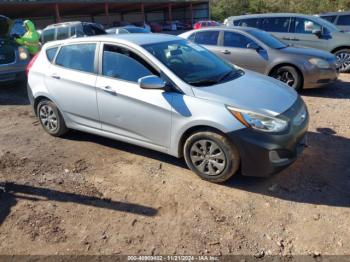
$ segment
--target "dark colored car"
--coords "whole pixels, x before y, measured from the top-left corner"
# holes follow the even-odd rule
[[[204,45],[206,48],[232,63],[245,68],[264,74],[271,76],[287,84],[297,90],[304,88],[308,88],[319,87],[334,82],[337,78],[338,74],[336,66],[336,57],[330,53],[316,49],[292,47],[285,44],[265,31],[253,28],[245,27],[217,27],[190,31],[179,36],[185,38],[198,44]]]
[[[20,46],[14,41],[14,37],[21,35],[21,31],[18,30],[19,26],[13,29],[12,27],[14,23],[8,17],[0,15],[0,83],[5,82],[22,81],[26,79],[26,67],[29,62],[30,58],[29,54],[26,49]]]
[[[90,36],[100,35],[107,34],[103,28],[100,24],[87,22],[67,22],[65,23],[54,24],[48,26],[42,31],[41,36],[41,41],[43,44],[47,42],[66,39],[70,38]]]

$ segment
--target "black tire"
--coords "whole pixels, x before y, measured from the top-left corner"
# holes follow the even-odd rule
[[[303,78],[301,74],[295,67],[291,66],[282,66],[274,70],[274,71],[271,76],[278,80],[279,80],[285,83],[293,88],[297,91],[301,91],[301,90],[303,86]]]
[[[68,132],[68,128],[67,128],[64,120],[60,112],[57,107],[52,101],[44,99],[40,101],[36,109],[37,115],[42,126],[46,132],[53,136],[58,137],[62,136]],[[46,118],[44,117],[46,114]]]
[[[342,73],[346,73],[350,72],[350,49],[340,49],[342,50],[337,50],[334,54],[337,58],[337,63],[339,63],[339,72]]]
[[[223,135],[211,130],[208,129],[199,131],[191,135],[185,142],[183,152],[184,150],[184,156],[186,163],[190,169],[194,172],[201,178],[210,182],[219,183],[226,181],[236,174],[239,168],[240,163],[240,159],[238,151],[231,141]],[[197,147],[201,141],[209,141],[206,145],[207,150],[203,150],[201,152],[208,151],[203,156],[198,153],[197,149],[201,147]],[[210,153],[211,149],[215,148],[217,145],[221,151],[221,153],[217,150]],[[220,162],[221,162],[223,157],[225,158],[225,164],[223,168]],[[201,172],[199,166],[204,167]],[[210,174],[210,169],[215,172]],[[210,155],[208,158],[207,154]],[[209,145],[210,147],[208,152]]]

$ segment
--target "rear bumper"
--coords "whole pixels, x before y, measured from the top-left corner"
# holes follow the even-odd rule
[[[304,89],[312,88],[316,88],[326,86],[333,83],[337,81],[339,73],[336,67],[332,66],[331,68],[327,69],[321,69],[314,67],[304,72]]]
[[[229,133],[228,135],[234,144],[236,145],[241,157],[241,170],[242,174],[248,176],[265,177],[281,171],[293,163],[302,152],[306,145],[306,136],[309,120],[309,116],[307,115],[306,119],[298,126],[290,124],[288,130],[280,134],[275,134],[263,132],[259,132],[249,128],[243,129]],[[303,101],[301,99],[289,110],[282,115],[293,118],[294,110],[298,109]]]

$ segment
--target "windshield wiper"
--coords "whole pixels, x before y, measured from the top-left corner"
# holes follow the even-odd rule
[[[216,80],[209,79],[205,79],[203,80],[196,81],[190,82],[188,82],[188,84],[199,87],[200,86],[208,86],[213,85],[218,83],[218,81]]]

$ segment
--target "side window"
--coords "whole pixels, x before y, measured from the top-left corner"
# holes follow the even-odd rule
[[[57,65],[67,68],[81,71],[90,73],[94,73],[94,63],[96,44],[72,44],[74,45],[69,45],[61,47],[59,54],[57,55],[56,62]]]
[[[121,47],[109,45],[105,45],[103,50],[102,75],[114,78],[128,81],[133,82],[137,82],[140,78],[151,75],[159,75],[151,66],[140,57],[127,49]]]
[[[70,26],[70,37],[77,35],[76,34],[76,29],[73,25],[71,28]]]
[[[312,31],[315,30],[322,30],[322,26],[315,22],[307,19],[301,18],[296,18],[295,23],[295,33],[308,34],[312,34]]]
[[[267,18],[263,19],[262,29],[269,32],[289,32],[290,20],[291,20],[290,17],[270,17],[272,18]]]
[[[42,39],[43,43],[44,43],[55,40],[54,37],[55,39],[55,28],[51,28],[53,29],[44,30],[44,32],[42,34]]]
[[[195,43],[205,45],[217,45],[218,41],[219,33],[219,31],[203,31],[201,32],[197,32],[195,36]]]
[[[348,25],[349,27],[350,23],[350,15],[343,15],[339,16],[337,23],[337,25]]]
[[[241,34],[234,32],[230,32],[226,31],[224,34],[224,46],[226,47],[243,48],[247,48],[247,45],[252,42],[254,41],[245,36]]]
[[[251,18],[247,19],[244,19],[240,20],[239,26],[248,27],[259,28],[261,27],[260,23],[260,19],[256,18]]]
[[[59,40],[65,39],[69,38],[69,27],[65,26],[66,27],[58,27],[57,30],[57,35],[56,39]]]
[[[196,33],[192,33],[194,34],[191,34],[188,38],[189,41],[194,42],[195,40]]]
[[[46,50],[46,54],[49,61],[52,62],[55,56],[58,49],[58,47],[51,47],[53,48],[49,48]]]
[[[334,23],[335,20],[337,16],[333,15],[335,16],[322,16],[320,17],[332,23]]]
[[[232,22],[234,26],[239,26],[240,25],[242,20],[235,20]]]

